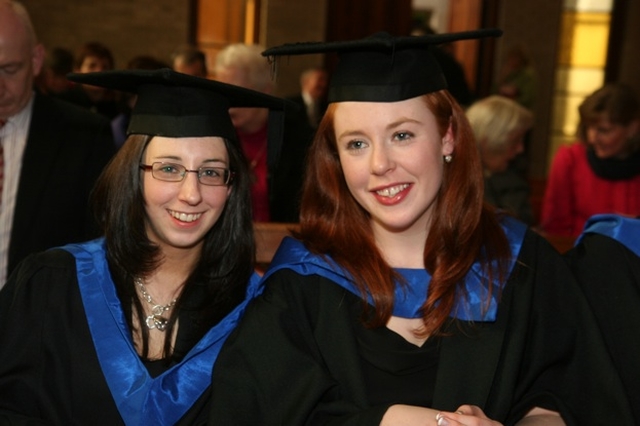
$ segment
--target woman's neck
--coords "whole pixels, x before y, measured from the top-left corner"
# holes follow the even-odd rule
[[[427,231],[421,232],[408,231],[400,232],[392,232],[388,230],[378,228],[374,226],[374,236],[377,246],[383,257],[392,268],[404,268],[419,269],[424,268],[424,251],[427,235]]]
[[[157,268],[149,275],[144,278],[144,283],[147,289],[152,295],[157,303],[164,304],[178,298],[186,281],[195,267],[200,256],[200,250],[172,250],[168,253],[165,249],[164,255]]]

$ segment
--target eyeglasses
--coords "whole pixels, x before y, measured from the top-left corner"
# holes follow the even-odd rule
[[[187,173],[197,173],[198,180],[201,184],[209,186],[222,186],[230,184],[235,173],[228,169],[220,167],[201,167],[196,170],[188,170],[182,165],[173,163],[161,162],[155,162],[150,165],[140,164],[140,168],[145,171],[151,171],[153,178],[163,181],[172,182],[182,182]]]

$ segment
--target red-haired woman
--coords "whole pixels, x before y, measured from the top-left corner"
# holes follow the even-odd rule
[[[437,64],[425,47],[384,36],[379,45],[370,40],[346,45],[331,80],[330,103],[309,153],[302,199],[300,229],[296,239],[285,239],[267,272],[265,293],[249,307],[242,323],[223,348],[213,376],[211,424],[262,425],[339,424],[360,425],[402,425],[591,424],[605,421],[620,424],[631,421],[628,404],[584,298],[560,256],[541,238],[514,219],[500,215],[483,203],[483,176],[477,149],[465,114],[446,89]]]

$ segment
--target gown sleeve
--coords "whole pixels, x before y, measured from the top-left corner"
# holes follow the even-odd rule
[[[353,336],[344,329],[336,329],[336,323],[349,324],[355,321],[351,307],[345,300],[345,290],[317,276],[301,276],[287,270],[275,272],[267,282],[264,293],[249,306],[242,322],[226,342],[214,368],[212,384],[212,408],[210,424],[259,425],[312,425],[317,424],[348,425],[379,424],[389,405],[369,407],[366,402],[364,390],[353,384],[362,383],[356,357],[327,354],[326,342],[330,342],[335,354],[354,354],[357,350]],[[324,348],[320,348],[316,341],[323,342]],[[339,383],[333,376],[342,378]]]
[[[560,255],[539,234],[529,231],[525,238],[516,267],[502,296],[498,321],[487,330],[489,334],[469,347],[460,345],[465,352],[458,354],[458,362],[464,361],[453,375],[448,375],[448,384],[457,378],[472,377],[480,378],[490,367],[489,360],[477,349],[481,346],[487,347],[492,335],[499,329],[505,330],[499,338],[501,348],[492,380],[478,383],[491,386],[487,399],[476,399],[492,413],[497,413],[491,418],[502,419],[504,424],[514,424],[533,407],[539,406],[560,412],[567,425],[604,424],[632,424],[629,401],[623,390],[621,379],[613,367],[611,360],[605,349],[602,335],[596,324],[594,316],[572,273]]]
[[[640,424],[640,364],[637,359],[640,351],[640,257],[616,240],[607,236],[596,234],[587,234],[576,247],[567,252],[564,256],[574,273],[594,313],[605,342],[606,347],[621,378],[627,394],[630,400],[636,424]]]
[[[37,425],[66,426],[72,425],[111,426],[123,425],[124,421],[109,388],[98,357],[79,289],[75,258],[67,250],[54,249],[27,257],[18,267],[0,293],[0,425],[33,426]],[[200,425],[205,423],[209,412],[209,389],[207,388],[179,421],[177,425]],[[185,312],[176,343],[182,353],[189,352],[193,334],[201,333],[190,319],[189,312]]]
[[[0,424],[25,426],[30,425],[59,425],[68,424],[68,419],[75,419],[78,424],[104,424],[117,425],[122,423],[98,363],[78,288],[74,258],[70,253],[60,250],[52,250],[29,256],[16,269],[0,292]],[[96,406],[95,401],[101,401],[100,407]]]

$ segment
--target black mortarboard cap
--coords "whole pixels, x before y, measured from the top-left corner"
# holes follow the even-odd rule
[[[138,95],[132,114],[127,134],[143,134],[173,137],[217,136],[237,141],[237,135],[228,112],[229,107],[262,107],[270,109],[269,134],[277,139],[274,143],[279,144],[285,100],[248,89],[211,80],[179,73],[167,68],[156,70],[122,70],[68,75],[69,80],[79,83],[103,87],[115,90],[133,93]]]
[[[290,43],[270,48],[262,52],[263,56],[274,57],[306,54],[329,53],[337,53],[339,58],[336,68],[332,71],[329,85],[328,102],[360,101],[367,102],[396,102],[447,88],[446,77],[443,73],[435,57],[430,50],[432,46],[455,41],[500,36],[503,32],[498,29],[481,29],[475,31],[417,36],[394,37],[384,32],[378,33],[363,39],[347,41]]]

